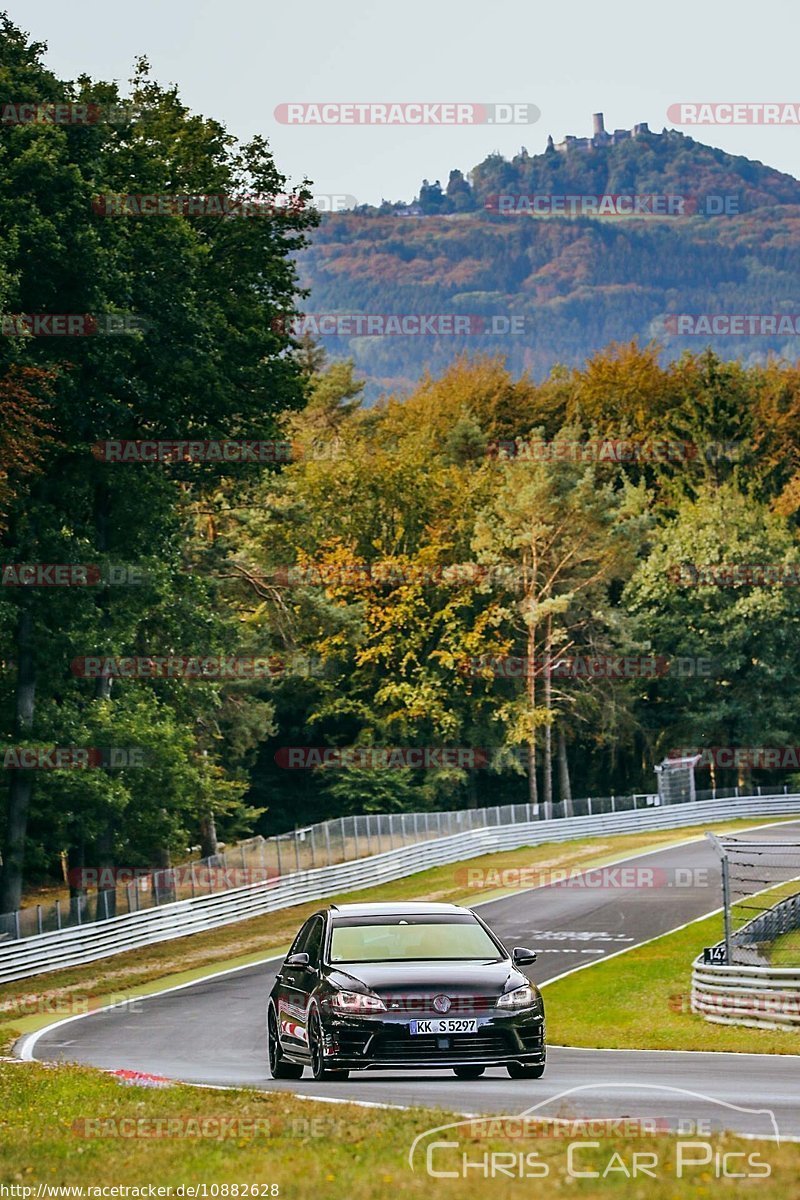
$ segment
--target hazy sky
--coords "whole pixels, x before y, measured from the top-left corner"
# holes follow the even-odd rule
[[[299,0],[278,5],[271,0],[140,0],[122,5],[92,0],[40,0],[35,5],[13,1],[6,9],[18,25],[49,45],[48,64],[61,77],[72,78],[84,71],[97,78],[128,80],[135,55],[147,54],[157,80],[178,83],[184,101],[193,109],[221,120],[238,138],[260,133],[269,137],[279,168],[296,181],[308,175],[318,192],[353,195],[359,202],[412,198],[422,178],[446,180],[451,167],[467,170],[493,150],[509,156],[525,145],[532,154],[543,150],[548,133],[586,135],[591,131],[591,112],[603,110],[608,129],[645,121],[657,132],[667,123],[666,107],[677,101],[800,101],[797,62],[800,22],[799,0],[675,0],[662,6],[622,0],[603,6],[589,0],[547,5],[536,0],[514,4],[474,0]],[[412,127],[286,126],[274,120],[275,106],[292,101],[389,101],[529,102],[541,109],[541,120],[528,126]],[[761,161],[795,175],[800,174],[800,126],[684,129],[700,140]]]

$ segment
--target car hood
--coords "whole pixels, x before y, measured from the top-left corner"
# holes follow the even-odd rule
[[[398,992],[422,995],[444,993],[450,996],[463,995],[499,995],[510,989],[525,985],[528,981],[507,959],[499,962],[487,961],[482,962],[470,961],[380,963],[359,963],[335,965],[331,968],[329,979],[334,986],[346,989],[359,984],[380,996],[390,996]]]

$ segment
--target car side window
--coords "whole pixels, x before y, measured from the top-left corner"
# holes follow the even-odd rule
[[[315,967],[319,966],[320,955],[324,928],[324,923],[322,917],[317,917],[313,919],[312,926],[309,937],[303,948],[309,956],[310,965]]]
[[[303,925],[295,939],[290,949],[289,954],[308,952],[308,943],[314,924],[314,918],[311,918]]]

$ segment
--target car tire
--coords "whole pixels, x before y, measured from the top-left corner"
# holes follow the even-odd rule
[[[518,1063],[509,1063],[506,1068],[511,1079],[537,1079],[542,1077],[545,1071],[545,1064],[530,1065]]]
[[[309,1022],[309,1047],[311,1058],[312,1075],[316,1081],[329,1081],[346,1080],[349,1076],[349,1069],[332,1069],[325,1067],[322,1046],[322,1029],[318,1012],[315,1009]]]
[[[452,1068],[456,1077],[463,1080],[475,1080],[481,1077],[486,1070],[485,1066],[469,1065]]]
[[[272,1078],[277,1079],[292,1079],[297,1080],[302,1078],[303,1070],[302,1065],[293,1063],[286,1060],[281,1049],[276,1016],[274,1009],[270,1007],[267,1018],[269,1067]]]

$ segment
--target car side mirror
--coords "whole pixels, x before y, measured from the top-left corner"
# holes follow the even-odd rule
[[[310,962],[309,954],[302,952],[288,955],[284,963],[284,967],[308,967]]]
[[[512,959],[515,966],[525,966],[534,963],[537,959],[537,953],[530,949],[518,946],[513,948]]]

